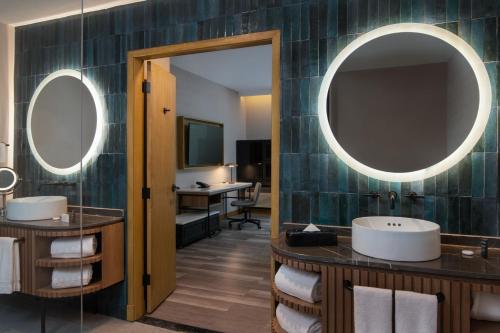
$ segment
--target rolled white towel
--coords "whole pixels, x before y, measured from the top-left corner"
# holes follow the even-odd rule
[[[275,276],[275,285],[280,291],[308,302],[313,303],[321,300],[321,289],[320,274],[311,272],[305,272],[282,264]]]
[[[321,333],[321,323],[319,317],[314,316],[301,313],[286,306],[282,304],[279,304],[276,310],[276,317],[280,326],[284,330],[288,333]]]
[[[80,237],[66,237],[54,239],[51,244],[51,256],[54,258],[80,258]],[[84,236],[82,239],[82,256],[86,257],[95,255],[97,247],[97,241],[95,236]]]
[[[481,292],[473,292],[473,304],[471,312],[471,319],[481,320],[492,321],[500,322],[500,295],[496,294]]]
[[[53,289],[60,289],[65,288],[80,287],[81,285],[85,286],[89,284],[92,278],[93,272],[91,265],[84,265],[81,273],[79,266],[75,267],[54,268],[52,272],[52,282],[51,284]],[[83,281],[83,283],[80,282]]]

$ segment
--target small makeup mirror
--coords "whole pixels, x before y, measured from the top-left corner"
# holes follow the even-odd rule
[[[13,169],[6,167],[1,167],[0,170],[0,194],[8,194],[12,192],[15,188],[19,180],[19,178],[17,174]]]
[[[19,178],[17,174],[13,169],[6,167],[0,167],[0,194],[2,198],[2,205],[0,208],[0,217],[5,217],[6,199],[7,195],[13,192],[19,181]]]

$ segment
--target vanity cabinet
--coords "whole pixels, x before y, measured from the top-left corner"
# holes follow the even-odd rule
[[[279,302],[301,312],[320,316],[324,333],[347,333],[354,332],[353,299],[353,291],[345,287],[346,280],[353,285],[365,286],[395,290],[403,290],[429,294],[436,294],[440,292],[444,295],[444,299],[438,306],[438,333],[458,333],[481,332],[481,322],[475,322],[473,326],[479,329],[471,331],[470,311],[472,303],[472,291],[480,291],[500,294],[500,274],[498,274],[498,267],[490,266],[490,262],[495,263],[500,255],[500,250],[490,249],[491,260],[487,262],[481,258],[465,259],[458,257],[451,257],[451,251],[459,252],[461,247],[455,246],[450,249],[445,246],[442,258],[431,262],[414,264],[414,271],[410,270],[411,262],[406,269],[396,265],[381,267],[385,262],[361,256],[348,249],[346,236],[341,245],[331,247],[291,248],[286,246],[283,235],[280,240],[273,240],[272,267],[272,281],[274,302],[274,309]],[[278,291],[274,286],[274,275],[282,264],[306,271],[321,273],[322,291],[322,301],[315,304],[307,303]],[[283,332],[275,318],[272,326],[274,332]],[[426,267],[433,267],[434,271],[441,270],[443,274],[425,273]],[[348,263],[347,250],[356,258],[356,262]],[[457,271],[445,270],[447,266],[457,266]],[[492,273],[491,278],[483,278],[486,273]],[[457,259],[452,264],[451,258]],[[477,268],[477,274],[472,273]]]
[[[403,273],[393,273],[382,270],[360,269],[351,267],[331,266],[328,270],[327,286],[328,312],[328,332],[354,332],[353,303],[353,292],[343,287],[344,280],[352,281],[352,285],[356,285],[397,290],[403,290],[429,294],[436,294],[440,291],[444,296],[444,301],[438,305],[439,312],[438,317],[438,332],[470,332],[471,317],[470,319],[471,297],[471,291],[483,291],[500,293],[500,284],[496,285],[486,281],[477,281],[451,278],[444,276],[437,276]]]
[[[21,293],[40,297],[53,298],[60,298],[80,296],[81,292],[80,287],[73,288],[55,289],[51,288],[51,282],[52,270],[57,267],[80,267],[80,259],[64,259],[52,258],[50,254],[51,243],[55,238],[74,237],[80,237],[79,228],[74,226],[65,228],[50,227],[50,228],[23,223],[18,226],[15,222],[1,222],[0,227],[0,237],[12,237],[17,239],[19,243],[20,253]],[[101,223],[91,223],[83,227],[83,236],[95,235],[97,242],[97,250],[95,255],[83,258],[83,264],[92,264],[93,274],[91,282],[83,288],[83,294],[90,294],[110,286],[124,280],[124,229],[123,220],[114,218],[111,222],[108,218],[103,217]]]

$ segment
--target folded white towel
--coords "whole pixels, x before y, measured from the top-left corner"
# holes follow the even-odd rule
[[[290,295],[312,303],[321,300],[321,289],[320,274],[311,272],[306,272],[282,264],[275,276],[275,284],[278,289],[283,292]]]
[[[14,292],[20,291],[20,267],[19,244],[15,242],[15,238],[4,237],[0,237],[0,294],[10,294]]]
[[[354,315],[355,333],[385,333],[392,332],[392,290],[359,286],[354,286]]]
[[[471,312],[471,317],[472,319],[492,321],[500,321],[500,295],[496,294],[481,292],[473,292],[473,304]]]
[[[405,291],[395,291],[395,315],[396,333],[433,333],[437,332],[438,301],[436,295],[431,295]]]
[[[321,333],[321,323],[319,318],[315,316],[304,314],[290,308],[282,304],[279,304],[276,310],[276,317],[280,326],[284,330],[288,333]]]
[[[53,289],[60,289],[65,288],[80,287],[81,285],[85,286],[89,284],[92,278],[93,271],[91,265],[84,265],[81,273],[79,266],[75,267],[54,268],[52,272],[52,282],[51,284]]]
[[[58,238],[51,242],[51,256],[54,258],[80,258],[81,253],[80,252],[81,248],[80,243],[80,237],[67,237],[63,238]],[[82,239],[82,256],[86,257],[95,255],[97,246],[97,241],[95,236],[84,236]]]

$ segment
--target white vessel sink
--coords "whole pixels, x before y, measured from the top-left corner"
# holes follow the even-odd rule
[[[7,220],[21,221],[42,220],[50,219],[61,216],[61,214],[67,213],[67,198],[60,196],[39,196],[35,197],[28,197],[12,199],[8,201],[6,206],[7,210]]]
[[[365,217],[354,219],[352,223],[352,248],[356,251],[364,255],[385,260],[402,261],[410,261],[412,262],[433,260],[439,258],[441,254],[440,239],[440,226],[435,223],[423,220],[399,217],[378,216],[376,217]]]

